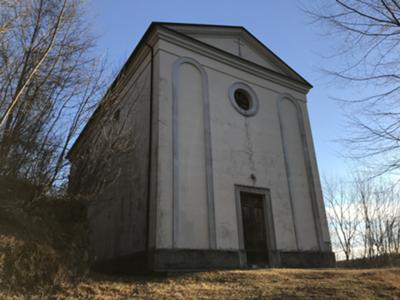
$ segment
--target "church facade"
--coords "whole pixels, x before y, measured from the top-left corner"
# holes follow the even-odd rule
[[[332,251],[307,109],[307,94],[312,86],[246,30],[242,27],[170,23],[152,23],[73,146],[68,156],[71,163],[70,192],[88,198],[89,204],[88,216],[92,255],[97,266],[132,271],[143,269],[157,271],[185,269],[233,268],[257,266],[282,267],[329,267],[336,263]]]

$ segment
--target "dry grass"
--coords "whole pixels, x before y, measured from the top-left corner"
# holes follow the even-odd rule
[[[17,201],[9,201],[14,191],[5,193],[0,184],[0,299],[156,299],[258,299],[262,298],[279,299],[383,299],[400,299],[400,268],[372,269],[357,270],[353,269],[327,269],[315,270],[293,269],[272,269],[177,273],[165,276],[139,277],[121,277],[87,273],[87,263],[85,246],[85,225],[75,220],[74,214],[66,216],[67,212],[80,211],[71,207],[74,202],[66,201],[67,207],[61,202],[39,202],[28,210]]]
[[[7,181],[0,177],[0,299],[7,298],[17,295],[32,295],[45,297],[54,291],[54,287],[62,285],[66,282],[70,282],[87,274],[88,258],[86,246],[86,231],[85,221],[82,216],[84,211],[80,202],[70,199],[42,198],[33,198],[33,193],[26,183]]]
[[[46,291],[24,294],[0,291],[0,298],[38,298],[49,297],[57,299],[259,299],[263,298],[276,299],[394,299],[400,299],[400,268],[388,268],[386,269],[352,270],[344,269],[328,269],[316,270],[294,269],[269,269],[203,272],[195,273],[178,273],[160,277],[116,277],[93,274],[75,283],[63,284]]]

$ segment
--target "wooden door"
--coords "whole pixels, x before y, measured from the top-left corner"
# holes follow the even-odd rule
[[[264,195],[242,192],[240,194],[243,227],[244,245],[247,257],[247,265],[264,265],[268,264],[268,252],[266,232],[265,224],[264,205],[263,206],[264,199]]]

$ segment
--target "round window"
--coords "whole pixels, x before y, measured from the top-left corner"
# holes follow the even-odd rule
[[[246,111],[248,111],[250,108],[251,102],[249,94],[244,90],[239,88],[240,89],[235,90],[234,95],[235,100],[237,105],[242,109]]]
[[[229,97],[231,102],[233,106],[237,111],[243,115],[248,116],[253,116],[257,112],[258,108],[258,100],[253,90],[247,85],[243,83],[234,83],[229,90]]]

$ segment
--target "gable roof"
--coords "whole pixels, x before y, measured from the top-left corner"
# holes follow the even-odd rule
[[[312,85],[298,73],[287,64],[277,55],[253,35],[245,28],[241,26],[223,25],[198,24],[182,23],[158,22],[153,22],[152,24],[160,26],[164,28],[213,48],[216,48],[228,54],[228,53],[235,56],[239,59],[247,61],[265,68],[273,72],[291,79],[303,84],[309,88],[312,88]],[[247,49],[251,48],[251,57],[244,55],[239,55],[230,49],[221,45],[223,43],[218,43],[217,41],[222,39],[223,37],[240,38],[239,43],[244,42],[246,47],[242,49]]]
[[[155,30],[159,27],[207,47],[220,51],[224,54],[257,66],[262,68],[267,71],[274,74],[299,83],[307,87],[307,89],[311,89],[312,85],[288,65],[271,50],[261,42],[245,28],[241,26],[184,23],[168,22],[152,22],[123,66],[118,74],[115,78],[105,94],[106,95],[112,90],[139,53],[145,47],[149,47],[148,41]],[[197,36],[198,32],[201,32],[205,35],[228,32],[232,35],[240,36],[251,45],[255,46],[257,51],[271,61],[279,69],[264,66],[256,62],[252,61],[230,52],[223,48],[206,42]],[[101,109],[103,101],[100,101],[97,107],[70,149],[66,156],[69,159],[86,133]]]

